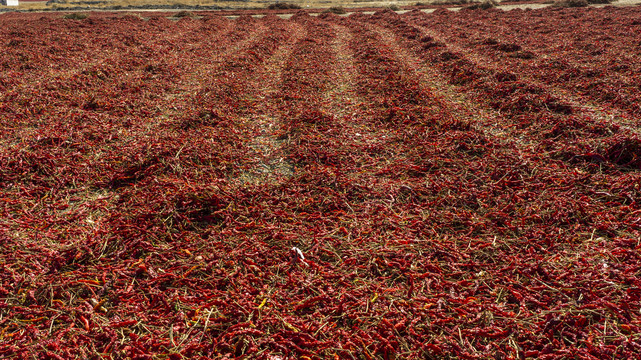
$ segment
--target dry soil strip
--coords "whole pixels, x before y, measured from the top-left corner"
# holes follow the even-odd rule
[[[535,145],[532,141],[516,133],[510,133],[507,127],[501,125],[509,122],[497,111],[482,106],[478,106],[476,102],[468,98],[453,85],[449,84],[433,67],[426,66],[421,59],[411,54],[410,50],[400,46],[402,42],[392,31],[379,26],[370,25],[370,29],[380,35],[386,46],[390,47],[398,60],[408,72],[416,75],[420,81],[421,85],[427,92],[435,95],[440,103],[457,117],[469,121],[475,129],[489,137],[505,144],[513,144],[522,147]]]
[[[295,22],[287,21],[290,30],[290,34],[286,44],[281,46],[274,55],[267,60],[261,68],[257,70],[251,85],[256,89],[257,97],[256,107],[247,121],[255,128],[255,136],[247,146],[255,151],[255,163],[246,172],[242,174],[239,180],[241,184],[259,185],[274,184],[284,181],[293,175],[294,170],[292,165],[286,160],[286,156],[281,149],[284,141],[279,136],[282,125],[282,116],[278,110],[278,103],[273,103],[277,96],[282,79],[282,72],[286,62],[299,40],[305,37],[306,33],[305,29]]]

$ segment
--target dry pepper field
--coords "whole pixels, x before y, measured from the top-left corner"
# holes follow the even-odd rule
[[[0,355],[1,359],[622,359],[641,353],[641,174],[641,7],[571,9],[450,11],[332,15],[226,19],[209,12],[174,20],[161,13],[93,13],[83,20],[66,19],[60,14],[1,14],[0,19]]]

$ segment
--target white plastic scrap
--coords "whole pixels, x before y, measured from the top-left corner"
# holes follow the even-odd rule
[[[292,247],[292,249],[291,249],[293,254],[292,257],[292,263],[295,264],[299,261],[306,266],[308,266],[308,264],[305,260],[305,258],[302,251],[298,248],[296,247]]]

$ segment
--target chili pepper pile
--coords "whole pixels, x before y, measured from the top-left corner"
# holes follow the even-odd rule
[[[92,13],[84,20],[65,19],[61,14],[1,14],[0,19],[0,288],[0,357],[12,359],[131,358],[207,359],[448,358],[488,359],[629,358],[641,351],[640,196],[641,141],[639,137],[639,8],[607,8],[446,11],[312,16],[300,11],[289,20],[271,16],[227,19],[205,11],[178,19],[164,13]]]

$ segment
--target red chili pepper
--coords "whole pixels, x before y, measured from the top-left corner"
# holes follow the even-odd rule
[[[91,330],[89,321],[88,320],[88,319],[81,315],[79,317],[82,323],[84,328],[86,331],[90,331]]]
[[[126,320],[122,321],[109,323],[111,324],[109,325],[111,328],[115,328],[128,327],[134,325],[138,323],[138,321],[134,320]]]

